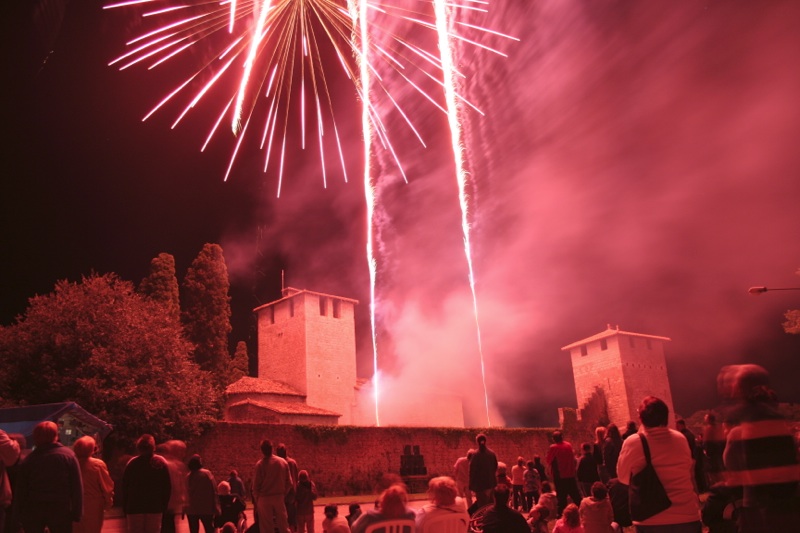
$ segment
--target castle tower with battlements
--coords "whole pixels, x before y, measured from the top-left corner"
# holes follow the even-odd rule
[[[671,340],[665,337],[622,331],[609,325],[605,331],[563,347],[562,350],[570,353],[577,399],[579,409],[585,406],[597,388],[602,390],[606,400],[609,421],[614,423],[623,431],[628,420],[638,421],[637,409],[642,399],[650,395],[661,398],[670,407],[670,428],[674,421],[674,411],[664,352],[664,343]]]

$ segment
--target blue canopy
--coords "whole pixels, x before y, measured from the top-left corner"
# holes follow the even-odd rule
[[[61,433],[60,440],[65,444],[69,445],[82,435],[92,435],[97,434],[102,441],[114,428],[109,424],[93,415],[74,402],[57,403],[33,405],[0,409],[0,428],[9,434],[16,433],[24,436],[29,447],[32,442],[33,429],[41,422],[49,420],[59,425]]]

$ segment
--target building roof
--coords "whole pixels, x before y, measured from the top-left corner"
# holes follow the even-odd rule
[[[279,299],[262,305],[253,309],[253,312],[257,312],[265,308],[273,306],[278,303],[291,298],[299,294],[304,293],[350,302],[355,305],[359,303],[358,300],[340,296],[302,289],[298,289],[289,287],[283,289],[284,296]]]
[[[609,324],[606,330],[595,335],[573,343],[561,348],[562,351],[567,351],[573,348],[588,344],[595,341],[617,335],[624,335],[628,336],[652,339],[663,341],[671,341],[669,337],[651,335],[624,331],[620,330],[618,325],[615,329]]]
[[[256,378],[245,376],[230,385],[226,389],[226,394],[245,394],[252,393],[273,394],[295,396],[305,397],[305,395],[285,384],[280,382],[265,378]]]
[[[319,408],[313,407],[303,403],[289,403],[274,401],[273,402],[247,399],[230,404],[229,408],[247,405],[251,405],[270,410],[279,414],[292,415],[318,415],[339,417],[341,414],[331,411]]]

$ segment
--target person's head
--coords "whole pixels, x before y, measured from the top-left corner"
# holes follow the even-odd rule
[[[535,470],[535,465],[533,461],[528,461],[526,465],[527,469],[531,471],[534,470]]]
[[[39,447],[57,442],[59,434],[58,433],[58,427],[53,421],[44,421],[36,425],[33,431],[33,443],[35,447]]]
[[[406,512],[406,507],[408,499],[407,492],[405,486],[399,483],[392,485],[385,490],[381,494],[378,501],[380,512],[385,518],[401,518]]]
[[[427,492],[431,502],[438,506],[449,506],[454,504],[457,494],[457,488],[454,480],[447,476],[440,476],[430,480]]]
[[[603,500],[607,497],[608,491],[606,485],[601,482],[594,482],[591,487],[591,494],[592,498],[598,501]]]
[[[675,424],[678,431],[682,431],[686,430],[686,424],[685,420],[681,418],[676,420]]]
[[[541,489],[542,493],[547,493],[552,492],[552,488],[551,484],[547,481],[542,481],[541,484]]]
[[[226,522],[222,527],[220,531],[222,532],[220,533],[237,533],[237,528],[235,524],[231,522]]]
[[[495,486],[493,490],[493,494],[494,502],[496,507],[500,507],[507,506],[509,501],[509,497],[511,489],[506,483],[500,483]]]
[[[507,474],[507,467],[504,463],[500,462],[498,462],[497,470],[496,471],[496,475],[499,477],[506,476]]]
[[[761,396],[760,390],[768,389],[769,383],[769,374],[762,366],[753,364],[725,365],[720,371],[717,378],[718,391],[721,398],[725,400],[747,401],[751,400],[755,396]]]
[[[662,427],[666,427],[668,423],[669,413],[669,409],[664,401],[653,396],[647,396],[642,401],[638,410],[640,419],[643,425],[647,428]]]
[[[139,454],[143,456],[152,456],[155,452],[155,439],[152,435],[148,434],[144,434],[139,437],[136,443],[136,448]]]
[[[563,441],[563,435],[561,431],[557,430],[552,433],[552,438],[554,443],[562,443]]]
[[[231,470],[229,476],[231,478],[237,478],[238,476],[238,471],[234,469],[235,470]]]
[[[583,442],[581,446],[582,451],[584,455],[587,455],[592,453],[592,444],[587,442]]]
[[[580,518],[579,509],[577,505],[573,503],[569,503],[563,511],[562,516],[567,526],[571,528],[577,528],[580,524]]]
[[[73,446],[73,450],[76,456],[79,460],[83,461],[91,457],[95,450],[96,446],[95,440],[90,436],[84,436],[76,440]]]
[[[268,439],[263,439],[261,442],[260,447],[262,454],[266,457],[270,457],[273,453],[273,447],[272,442]]]
[[[607,426],[606,433],[607,437],[613,441],[617,442],[621,440],[621,434],[616,424],[611,423]]]
[[[538,465],[541,464],[541,457],[538,455],[534,455],[533,459],[534,463],[534,464]]]
[[[327,504],[324,508],[324,514],[326,518],[331,519],[332,519],[338,516],[338,506],[335,504]]]
[[[188,459],[187,466],[190,471],[199,471],[202,467],[202,461],[200,455],[194,454]]]
[[[162,444],[166,454],[170,457],[179,460],[183,460],[186,454],[186,443],[182,441],[178,440],[170,440]]]
[[[309,475],[307,471],[305,470],[300,470],[298,473],[298,480],[304,482],[309,481]]]
[[[279,443],[275,449],[275,455],[284,459],[288,458],[286,447],[284,443]]]
[[[531,510],[528,516],[533,522],[537,522],[543,520],[547,520],[549,517],[549,509],[543,505],[537,504]]]
[[[360,504],[356,503],[351,503],[348,508],[348,511],[350,515],[360,515],[361,513],[361,508]]]
[[[476,436],[476,444],[480,447],[485,447],[486,445],[487,438],[485,434],[481,433]]]
[[[627,422],[626,427],[626,432],[629,433],[636,433],[638,428],[636,422],[631,420]]]
[[[518,456],[517,460],[517,464],[518,466],[523,467],[525,466],[525,461],[523,457],[522,456]]]
[[[217,486],[217,493],[220,495],[228,495],[231,493],[231,489],[230,484],[226,481],[221,481]]]
[[[606,434],[606,428],[601,426],[600,427],[596,427],[595,432],[596,442],[601,443],[604,441]]]
[[[474,455],[474,450],[469,450],[466,455],[467,460],[470,461]]]

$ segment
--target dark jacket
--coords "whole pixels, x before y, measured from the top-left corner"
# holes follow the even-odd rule
[[[483,447],[478,449],[473,455],[470,461],[469,470],[469,488],[474,491],[483,491],[492,489],[497,485],[496,474],[498,463],[495,453],[487,447]]]
[[[483,533],[530,533],[530,529],[524,517],[518,512],[504,505],[499,506],[495,505],[485,513],[483,520]]]
[[[126,466],[123,475],[123,511],[127,514],[139,514],[162,513],[167,511],[171,490],[171,482],[166,460],[160,455],[145,456],[141,455],[130,460]]]
[[[306,481],[299,481],[297,485],[296,496],[295,501],[298,515],[312,515],[314,512],[314,502],[317,498],[317,492],[316,487],[313,481],[308,480]]]
[[[82,516],[83,506],[83,489],[80,466],[72,450],[57,442],[38,447],[30,453],[20,465],[16,485],[14,489],[14,504],[21,514],[26,514],[56,507],[69,510],[74,521],[79,521]]]

